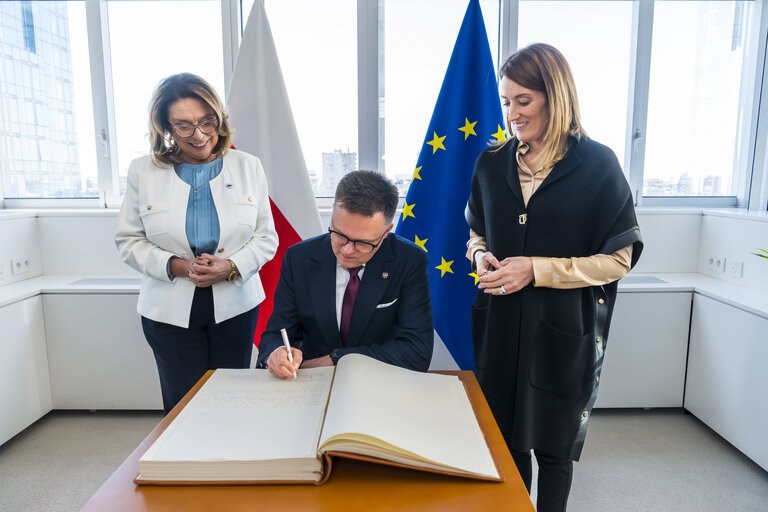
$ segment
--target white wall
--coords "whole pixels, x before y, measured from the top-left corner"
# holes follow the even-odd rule
[[[697,272],[718,279],[762,291],[768,291],[768,260],[753,255],[758,247],[768,250],[768,216],[764,212],[735,216],[731,213],[719,211],[704,211],[702,218],[702,226],[700,240],[700,249],[697,265]],[[719,256],[725,258],[726,272],[717,272],[708,266],[708,256]],[[738,277],[727,272],[728,263],[741,262],[743,266],[742,276]]]
[[[632,273],[700,273],[752,288],[768,288],[768,262],[751,254],[758,247],[768,248],[768,215],[712,211],[658,209],[646,208],[638,210],[637,215],[645,246],[642,257]],[[42,274],[65,275],[87,275],[111,277],[134,277],[139,275],[121,261],[113,242],[118,211],[112,210],[93,211],[41,211],[37,213],[0,212],[0,265],[5,265],[5,279],[0,280],[0,286]],[[743,277],[739,278],[707,268],[706,257],[711,254],[723,256],[729,261],[741,261],[743,265]],[[10,271],[10,259],[29,255],[32,267],[28,273],[15,276]],[[330,219],[330,211],[322,211],[321,216],[326,227]]]
[[[37,221],[33,213],[10,213],[0,212],[0,272],[3,276],[0,280],[0,286],[9,284],[40,275],[42,271],[41,251],[38,240]],[[11,259],[22,259],[28,260],[30,264],[28,270],[21,274],[13,274],[11,267]]]
[[[699,237],[701,226],[701,210],[678,210],[645,208],[637,211],[637,216],[644,244],[642,256],[633,271],[635,273],[660,273],[664,272],[681,273],[687,273],[696,272],[698,259],[699,245]]]
[[[98,212],[58,212],[44,211],[40,212],[37,220],[40,239],[40,249],[42,254],[43,272],[50,275],[93,275],[114,277],[118,276],[134,277],[140,275],[122,262],[113,241],[117,226],[117,210],[103,210]]]

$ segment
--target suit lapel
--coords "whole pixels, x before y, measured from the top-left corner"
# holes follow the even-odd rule
[[[347,346],[357,346],[361,344],[363,335],[378,304],[388,285],[392,270],[390,266],[393,259],[392,242],[391,238],[395,235],[388,235],[381,247],[370,261],[366,264],[363,276],[355,303]]]
[[[336,300],[335,296],[336,284],[336,259],[332,251],[328,234],[319,240],[320,249],[316,255],[305,260],[304,267],[309,284],[309,291],[312,303],[312,310],[316,312],[316,318],[324,337],[331,346],[341,347],[341,342],[336,314]]]

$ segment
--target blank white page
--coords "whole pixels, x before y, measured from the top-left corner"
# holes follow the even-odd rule
[[[349,354],[339,360],[320,442],[321,446],[328,439],[339,434],[351,433],[368,435],[439,464],[497,478],[498,473],[462,383],[456,376],[422,373],[393,366],[359,354]]]

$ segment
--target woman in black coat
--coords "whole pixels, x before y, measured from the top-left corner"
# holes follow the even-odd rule
[[[565,511],[571,482],[573,462],[579,458],[598,385],[600,370],[619,281],[637,261],[643,248],[631,194],[616,157],[610,149],[588,138],[580,123],[577,97],[569,66],[559,50],[543,43],[522,48],[506,60],[500,71],[500,94],[510,139],[482,153],[476,163],[466,215],[470,228],[469,255],[481,281],[472,313],[473,342],[477,377],[529,492],[532,474],[530,450],[534,451],[539,466],[537,511]]]

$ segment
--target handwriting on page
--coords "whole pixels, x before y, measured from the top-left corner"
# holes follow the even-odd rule
[[[260,371],[236,374],[224,374],[196,396],[189,406],[196,408],[272,408],[324,406],[328,396],[331,380],[327,374],[323,375],[307,371],[300,371],[298,380],[289,379],[285,380],[277,379],[268,374],[262,376]]]

